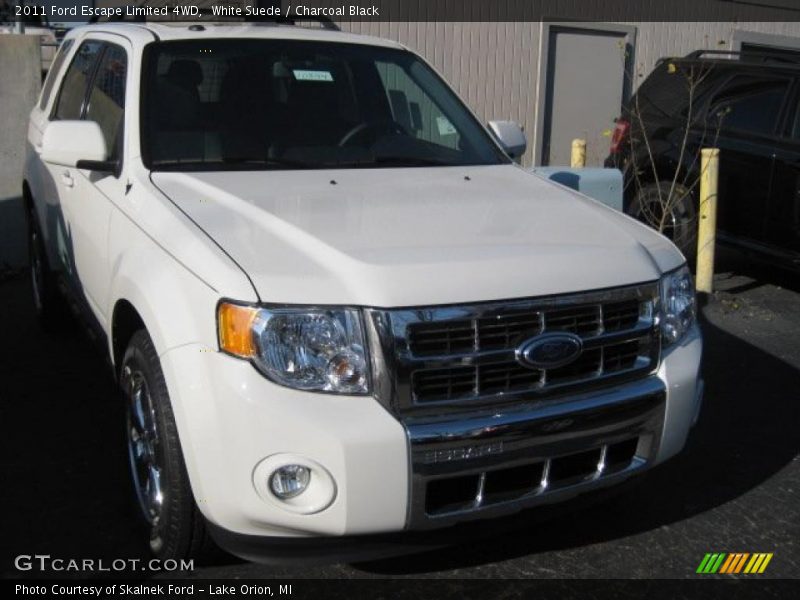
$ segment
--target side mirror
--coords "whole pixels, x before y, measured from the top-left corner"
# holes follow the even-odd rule
[[[63,120],[49,123],[43,135],[41,157],[44,162],[75,168],[114,173],[118,170],[118,162],[109,160],[106,144],[101,128],[96,122],[81,120]]]
[[[525,134],[520,126],[516,123],[512,121],[502,120],[493,120],[488,123],[490,131],[506,152],[511,158],[518,159],[524,154],[527,148],[527,140]]]

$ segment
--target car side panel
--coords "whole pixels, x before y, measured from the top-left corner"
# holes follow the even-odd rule
[[[718,226],[720,230],[733,235],[761,242],[765,241],[765,218],[771,192],[773,168],[772,143],[764,140],[749,139],[732,134],[722,134],[717,145],[720,149]]]
[[[792,259],[800,264],[800,143],[796,140],[787,140],[775,147],[775,162],[772,192],[766,223],[765,241],[776,248],[794,255]]]
[[[40,158],[41,148],[44,131],[49,121],[49,115],[66,71],[79,44],[74,42],[55,80],[49,100],[44,107],[40,107],[38,102],[30,113],[26,146],[26,156],[23,173],[23,179],[28,185],[39,224],[41,228],[51,268],[57,269],[66,257],[66,226],[60,206],[55,180],[47,166]]]
[[[766,222],[766,241],[772,246],[788,253],[795,265],[800,266],[800,105],[800,80],[795,79],[790,105],[794,108],[787,117],[787,122],[780,139],[774,146],[774,169],[772,189]]]

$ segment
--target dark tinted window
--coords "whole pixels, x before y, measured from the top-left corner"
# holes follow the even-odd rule
[[[665,60],[658,65],[642,84],[629,104],[631,111],[638,112],[646,119],[652,118],[677,117],[682,119],[687,116],[691,99],[691,109],[693,118],[701,117],[703,107],[727,75],[726,71],[718,65],[710,63]]]
[[[109,43],[106,48],[97,71],[89,97],[85,118],[98,123],[102,129],[109,152],[114,158],[117,154],[118,145],[121,141],[122,120],[125,103],[125,85],[127,70],[127,57],[123,48]]]
[[[67,55],[75,40],[70,39],[64,41],[59,49],[58,53],[53,62],[46,78],[41,97],[39,107],[43,110],[49,101],[53,86],[60,72]]]
[[[786,93],[788,89],[788,81],[780,80],[755,80],[751,78],[738,78],[733,80],[717,98],[712,112],[721,117],[723,130],[732,130],[757,133],[767,135],[774,133]]]
[[[58,119],[69,120],[80,119],[81,111],[87,88],[88,82],[99,53],[102,47],[102,43],[97,41],[87,41],[80,46],[64,78],[62,83],[54,116]]]

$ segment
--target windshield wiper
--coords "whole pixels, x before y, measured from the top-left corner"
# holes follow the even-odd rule
[[[438,166],[459,166],[456,164],[433,158],[406,156],[388,156],[382,155],[377,157],[361,160],[324,163],[324,167],[333,169],[340,168],[374,168],[379,166],[390,167],[394,166],[399,167]]]
[[[153,162],[153,170],[180,171],[246,170],[256,165],[267,167],[285,167],[295,169],[317,169],[399,167],[456,166],[459,164],[429,157],[398,156],[381,155],[362,160],[315,163],[301,161],[279,157],[263,158],[243,158],[208,161],[164,160]]]
[[[221,163],[228,165],[236,165],[243,164],[247,165],[252,164],[256,164],[282,166],[287,166],[297,168],[314,168],[318,165],[312,163],[279,157],[270,157],[268,158],[246,158],[226,159]]]
[[[375,156],[374,163],[384,165],[409,166],[458,166],[453,163],[430,157],[398,156],[385,155]]]
[[[280,158],[238,158],[236,159],[231,159],[207,161],[190,160],[190,161],[177,159],[173,160],[162,160],[153,162],[153,168],[173,171],[182,169],[191,170],[246,170],[247,167],[254,165],[289,167],[299,169],[305,169],[316,168],[315,164],[295,160]]]

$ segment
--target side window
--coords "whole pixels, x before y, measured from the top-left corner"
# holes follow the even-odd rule
[[[94,41],[86,41],[80,46],[67,71],[62,83],[54,113],[55,119],[68,120],[81,119],[81,112],[89,80],[99,53],[102,48],[102,42]]]
[[[107,147],[112,158],[118,158],[122,135],[123,115],[125,103],[125,86],[127,70],[127,57],[124,49],[112,44],[108,44],[103,55],[93,82],[88,101],[85,118],[98,123],[104,135]]]
[[[757,80],[750,78],[738,78],[726,85],[724,91],[716,98],[713,113],[722,117],[722,129],[756,133],[764,135],[769,135],[774,133],[783,103],[790,83],[785,80]]]
[[[43,88],[39,105],[40,110],[45,109],[49,101],[55,81],[60,73],[64,62],[74,42],[73,38],[64,41],[60,47],[56,56],[48,72]]]
[[[404,128],[407,133],[419,139],[455,150],[459,149],[460,142],[458,132],[435,103],[398,64],[376,62],[376,66],[387,95],[387,99],[391,107],[394,120]]]

